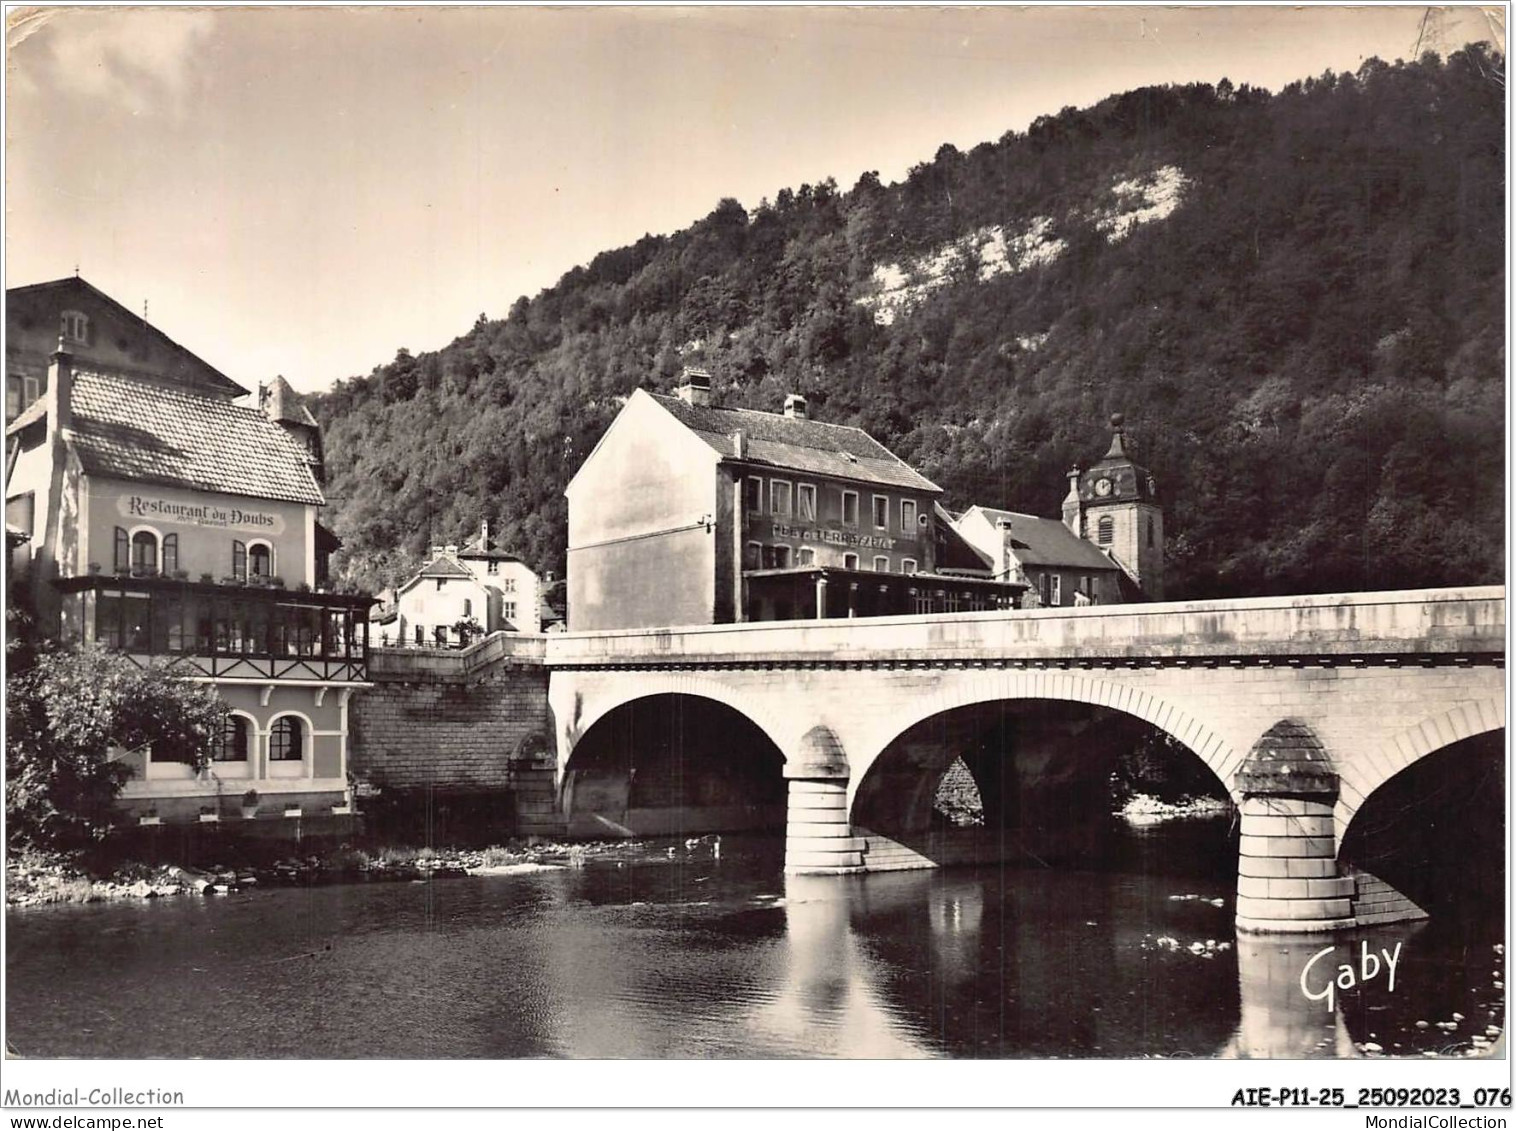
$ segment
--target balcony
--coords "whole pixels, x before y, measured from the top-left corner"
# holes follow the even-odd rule
[[[63,596],[65,634],[82,641],[93,641],[145,663],[152,658],[170,658],[184,676],[231,680],[308,680],[314,682],[365,682],[369,647],[367,611],[376,599],[367,595],[293,591],[261,585],[217,584],[149,576],[134,577],[93,574],[54,581]]]

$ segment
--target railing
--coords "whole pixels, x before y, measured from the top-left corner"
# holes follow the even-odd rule
[[[1505,651],[1505,592],[1500,586],[1453,589],[1341,594],[888,617],[688,626],[564,634],[548,638],[547,662],[552,667],[661,663],[972,661],[999,658],[1059,661],[1178,662],[1245,657],[1283,661],[1304,656],[1425,656],[1429,657],[1484,656],[1499,663]]]

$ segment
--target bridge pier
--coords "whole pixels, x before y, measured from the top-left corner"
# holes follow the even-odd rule
[[[1330,932],[1355,926],[1353,904],[1354,878],[1340,873],[1336,857],[1333,811],[1338,792],[1338,777],[1320,741],[1304,723],[1282,719],[1260,738],[1239,770],[1237,780],[1242,794],[1236,920],[1238,932],[1299,934]]]
[[[785,852],[786,874],[850,874],[863,871],[863,838],[853,837],[849,819],[847,793],[850,770],[841,744],[829,727],[815,726],[801,738],[797,754],[786,762],[784,775],[788,782]]]

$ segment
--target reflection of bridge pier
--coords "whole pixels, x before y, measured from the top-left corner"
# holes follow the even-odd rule
[[[1237,1033],[1223,1055],[1254,1059],[1340,1058],[1354,1055],[1352,1043],[1339,1008],[1306,999],[1299,980],[1306,963],[1322,949],[1322,939],[1240,935],[1237,942],[1238,977],[1241,1007]],[[1335,964],[1329,964],[1323,978],[1335,974]]]
[[[704,733],[704,771],[690,742],[668,760],[682,775],[680,796],[709,796],[708,821],[723,821],[741,789],[754,788],[790,830],[790,870],[872,870],[902,863],[864,831],[900,844],[926,867],[952,861],[960,841],[929,822],[935,782],[955,754],[967,752],[1004,827],[980,836],[971,851],[1075,853],[1083,848],[1106,772],[1106,754],[1141,724],[1162,731],[1204,763],[1247,812],[1244,852],[1256,861],[1239,886],[1239,926],[1331,929],[1356,922],[1363,886],[1336,863],[1356,817],[1379,788],[1432,753],[1479,749],[1473,739],[1504,730],[1504,593],[1487,588],[953,614],[843,621],[768,622],[562,635],[548,640],[549,694],[558,742],[558,772],[570,810],[583,801],[585,754],[639,702],[655,696],[715,701],[741,716],[780,756],[700,793],[722,764],[740,762],[724,729]],[[1330,792],[1239,777],[1286,734],[1308,735],[1336,786]],[[1006,758],[1005,731],[976,748],[973,727],[997,715],[1014,719],[1015,755]],[[1391,892],[1374,902],[1380,923],[1402,905]],[[643,777],[633,786],[649,798],[676,800]],[[626,798],[621,811],[669,828]],[[804,742],[815,731],[825,731],[824,758]]]
[[[763,1047],[792,1047],[811,1056],[904,1059],[931,1055],[881,1002],[871,961],[861,952],[849,923],[857,893],[854,882],[820,876],[788,875],[785,880],[786,946],[782,982],[778,993],[746,1019]]]

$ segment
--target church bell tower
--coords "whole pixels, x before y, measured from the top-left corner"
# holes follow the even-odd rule
[[[1069,473],[1070,489],[1063,505],[1064,523],[1113,559],[1150,600],[1163,600],[1164,549],[1163,516],[1153,476],[1132,459],[1136,447],[1125,433],[1123,415],[1115,412],[1110,419],[1113,435],[1109,449],[1103,458],[1084,471],[1076,467]]]

